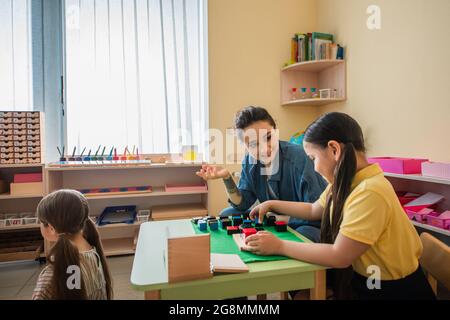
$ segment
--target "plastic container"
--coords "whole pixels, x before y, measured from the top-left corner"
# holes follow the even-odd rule
[[[330,99],[331,97],[331,93],[332,89],[326,88],[328,89],[320,89],[319,91],[321,100],[322,99]]]
[[[427,176],[435,177],[445,179],[450,179],[450,163],[444,163],[432,162],[426,161],[428,162],[422,162],[421,167],[422,165],[422,175]]]
[[[436,212],[433,212],[427,216],[427,224],[440,228],[450,230],[450,209],[446,211],[437,215],[432,214]]]
[[[30,217],[26,218],[21,219],[23,220],[23,224],[26,225],[34,224],[38,224],[38,218],[36,217]]]
[[[149,221],[151,215],[151,211],[149,210],[139,210],[137,215],[136,220],[139,222],[145,222]]]

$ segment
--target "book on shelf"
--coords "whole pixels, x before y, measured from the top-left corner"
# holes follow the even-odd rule
[[[321,60],[325,59],[329,60],[340,59],[344,60],[344,48],[338,44],[334,43],[334,36],[331,34],[316,32],[311,33],[296,33],[292,39],[291,37],[291,51],[290,64],[307,61],[316,60]]]

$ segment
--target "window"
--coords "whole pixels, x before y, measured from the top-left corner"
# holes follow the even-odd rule
[[[0,0],[0,37],[2,45],[0,52],[0,110],[8,111],[21,110],[33,110],[32,62],[31,29],[31,0]]]
[[[157,153],[180,152],[183,145],[197,145],[200,152],[204,152],[204,147],[207,143],[207,86],[206,19],[205,0],[65,0],[65,70],[66,92],[66,124],[67,146],[69,150],[75,147],[79,150],[85,148],[95,151],[100,145],[108,150],[115,146],[120,154],[127,145],[130,151],[135,145],[141,153]]]

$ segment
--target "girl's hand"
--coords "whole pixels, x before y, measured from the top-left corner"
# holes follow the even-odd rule
[[[283,243],[283,241],[271,233],[266,231],[259,231],[258,233],[247,237],[245,241],[247,248],[245,248],[249,251],[259,255],[274,255],[281,254]]]
[[[266,215],[271,209],[271,201],[266,201],[262,203],[253,208],[249,215],[249,216],[251,220],[255,220],[255,217],[257,217],[259,223],[263,223],[264,219],[264,218]]]
[[[202,178],[207,181],[208,180],[221,179],[226,179],[230,177],[231,176],[229,171],[223,167],[211,165],[202,165],[202,167],[200,171],[196,172],[196,175]]]

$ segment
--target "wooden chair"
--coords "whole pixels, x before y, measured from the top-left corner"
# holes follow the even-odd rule
[[[423,252],[420,261],[420,263],[427,275],[427,278],[435,294],[437,294],[437,282],[441,283],[450,291],[450,247],[437,239],[428,233],[423,232],[420,236],[423,246]]]

